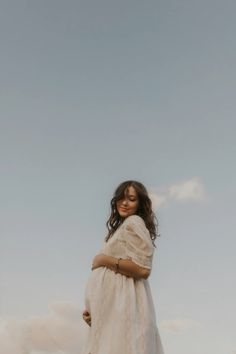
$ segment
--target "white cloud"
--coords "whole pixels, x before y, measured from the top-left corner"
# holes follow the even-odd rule
[[[14,318],[2,318],[0,321],[0,339],[1,345],[0,350],[0,354],[29,354],[33,352],[40,351],[47,353],[74,354],[78,354],[80,351],[86,336],[88,328],[82,318],[82,312],[79,308],[72,304],[67,302],[57,302],[50,306],[51,312],[49,315],[34,317],[32,317],[22,320]]]
[[[207,196],[202,182],[199,177],[194,177],[190,179],[180,182],[158,190],[150,189],[149,191],[149,195],[152,201],[154,209],[157,208],[166,206],[171,201],[175,200],[179,202],[183,202],[194,201],[194,202],[203,201],[207,200]]]
[[[160,327],[165,330],[178,333],[190,328],[202,327],[202,324],[199,322],[191,319],[187,319],[181,318],[180,319],[164,320],[160,323]]]

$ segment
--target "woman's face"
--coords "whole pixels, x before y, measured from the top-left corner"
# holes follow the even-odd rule
[[[116,205],[119,215],[123,218],[125,218],[131,215],[135,214],[138,208],[138,196],[136,191],[133,186],[129,186],[125,191],[125,195],[123,199],[117,201]]]

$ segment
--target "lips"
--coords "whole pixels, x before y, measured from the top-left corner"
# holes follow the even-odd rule
[[[123,211],[127,211],[127,209],[122,207],[120,209]]]

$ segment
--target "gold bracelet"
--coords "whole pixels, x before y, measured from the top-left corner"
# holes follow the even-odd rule
[[[123,258],[119,258],[116,264],[115,263],[116,267],[115,273],[117,273],[119,269],[119,261]]]

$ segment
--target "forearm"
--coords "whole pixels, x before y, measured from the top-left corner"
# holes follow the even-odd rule
[[[137,279],[143,278],[147,279],[150,273],[150,270],[146,268],[140,266],[135,263],[131,260],[127,259],[120,259],[119,261],[119,265],[118,270],[116,264],[117,264],[118,258],[116,258],[111,256],[103,255],[102,261],[102,265],[118,273]]]

